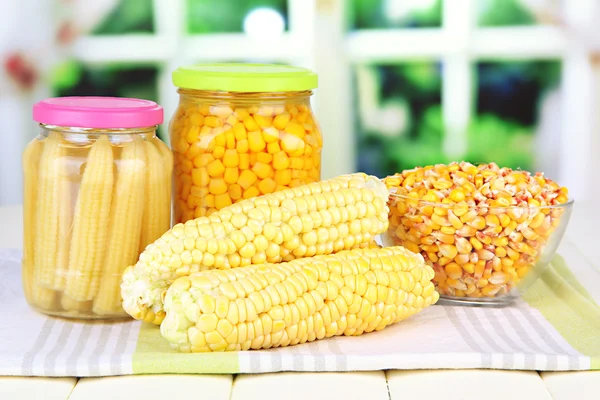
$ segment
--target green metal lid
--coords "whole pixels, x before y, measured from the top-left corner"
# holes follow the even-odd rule
[[[293,66],[269,64],[216,63],[214,64],[199,64],[177,68],[172,74],[172,80],[174,85],[180,88],[200,90],[240,92],[281,92],[310,90],[318,87],[318,79],[315,73],[307,69]]]

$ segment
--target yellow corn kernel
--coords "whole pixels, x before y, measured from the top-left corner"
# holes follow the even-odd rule
[[[260,191],[259,190],[256,186],[252,186],[245,190],[244,189],[243,196],[241,196],[245,199],[249,199],[260,195]]]
[[[442,256],[447,258],[452,259],[458,254],[458,252],[455,246],[450,244],[439,244],[438,247],[439,247],[439,251]]]
[[[448,277],[455,279],[460,279],[462,276],[463,271],[462,270],[461,266],[455,263],[449,263],[445,265],[444,270]]]
[[[469,274],[473,274],[475,271],[475,264],[471,263],[466,263],[462,265],[462,269]]]
[[[248,153],[243,153],[239,155],[240,159],[239,164],[239,168],[243,170],[244,169],[248,169],[250,165],[250,157]]]
[[[200,187],[208,186],[208,184],[210,181],[210,177],[206,169],[207,168],[196,168],[192,170],[192,181],[195,186]]]
[[[261,131],[249,131],[248,134],[248,140],[249,150],[256,153],[261,152],[266,148],[266,143],[263,138]]]
[[[288,169],[283,169],[285,170],[276,170],[274,175],[274,179],[277,184],[280,185],[285,186],[289,185],[292,179],[292,171]]]
[[[223,194],[227,192],[227,185],[223,179],[221,178],[215,178],[210,180],[209,187],[209,192],[215,195]]]
[[[268,143],[267,148],[268,153],[271,154],[275,154],[281,151],[281,149],[278,142],[276,141],[274,142]]]
[[[481,230],[485,228],[486,224],[484,217],[480,216],[475,216],[472,221],[466,223],[469,225],[478,230]]]
[[[206,126],[213,127],[211,128],[219,127],[223,125],[223,121],[217,117],[215,116],[209,116],[211,115],[204,117],[204,125]]]
[[[470,244],[472,245],[474,249],[478,251],[482,249],[483,248],[483,244],[476,238],[475,237],[471,237],[469,240]]]
[[[286,112],[276,115],[273,121],[273,126],[278,129],[282,130],[286,127],[290,120],[290,114]]]
[[[214,160],[208,164],[206,169],[210,177],[221,177],[225,171],[225,167],[221,160],[217,159],[215,160]]]
[[[240,185],[238,184],[231,184],[228,189],[228,193],[230,197],[233,201],[237,201],[238,200],[242,197],[242,189]]]
[[[215,195],[213,194],[207,193],[207,194],[201,197],[203,199],[204,203],[202,208],[211,208],[215,207]]]
[[[465,196],[464,192],[460,189],[455,189],[450,193],[449,198],[452,200],[457,203],[465,200]]]
[[[263,128],[262,133],[263,139],[267,144],[267,151],[268,149],[268,145],[272,143],[278,143],[279,137],[279,131],[275,128],[271,126],[269,127]]]
[[[236,167],[239,165],[239,154],[236,150],[232,149],[227,149],[224,154],[222,163],[225,167],[229,168]]]
[[[441,232],[448,235],[454,235],[455,231],[456,232],[455,228],[446,226],[442,226],[440,229],[440,233]]]
[[[255,173],[247,169],[242,171],[239,177],[239,179],[237,183],[245,190],[252,186],[257,180],[257,177]]]
[[[258,162],[252,167],[252,171],[261,179],[264,179],[272,176],[273,172],[273,169],[270,164],[260,163],[262,162]]]
[[[223,177],[224,181],[229,185],[237,183],[239,178],[239,172],[238,168],[232,167],[234,168],[225,168],[225,171]]]
[[[243,119],[243,121],[244,125],[248,132],[248,136],[251,132],[255,131],[259,131],[260,129],[259,125],[257,124],[252,116],[248,116]]]
[[[443,256],[439,258],[438,263],[439,265],[443,267],[444,266],[452,261],[452,259],[448,257]]]
[[[248,153],[249,149],[249,143],[247,139],[243,139],[236,142],[236,152],[241,155],[240,156],[240,158],[243,154]]]
[[[298,157],[304,154],[305,142],[301,139],[291,134],[284,134],[281,138],[280,143],[281,147],[289,156],[294,157]]]
[[[207,166],[208,164],[214,160],[214,158],[212,154],[208,153],[204,153],[194,158],[193,163],[196,168],[199,168]]]
[[[258,184],[258,188],[262,194],[266,194],[274,192],[277,186],[277,184],[273,179],[269,178],[263,180]]]
[[[290,160],[286,153],[282,151],[279,151],[273,155],[273,168],[276,170],[284,170],[289,168],[290,166]]]
[[[238,122],[234,125],[233,126],[233,131],[236,141],[239,141],[247,139],[247,132],[245,127],[243,123]]]
[[[449,189],[451,186],[452,188],[453,183],[447,180],[443,180],[442,179],[435,181],[433,184],[434,188],[440,190]]]
[[[215,195],[214,200],[214,207],[218,210],[222,209],[232,204],[232,200],[230,196],[226,193],[222,193],[224,194]]]

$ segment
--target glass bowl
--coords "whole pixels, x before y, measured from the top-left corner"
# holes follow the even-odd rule
[[[481,306],[505,306],[510,304],[537,279],[553,258],[566,230],[574,203],[572,199],[563,204],[547,206],[511,206],[507,207],[475,206],[430,202],[390,192],[388,205],[390,209],[388,231],[382,235],[382,243],[387,246],[401,245],[414,252],[420,253],[435,270],[434,284],[440,295],[440,304],[451,304]]]

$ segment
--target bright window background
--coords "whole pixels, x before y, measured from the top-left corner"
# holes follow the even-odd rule
[[[457,160],[498,163],[510,167],[542,171],[570,187],[576,196],[589,199],[600,184],[592,175],[598,125],[596,96],[599,68],[593,58],[600,46],[593,41],[593,29],[600,21],[597,0],[578,0],[577,7],[565,0],[98,0],[97,4],[115,1],[116,5],[85,36],[78,39],[67,56],[60,59],[34,97],[22,102],[28,107],[43,95],[98,95],[138,97],[156,101],[165,107],[167,123],[178,102],[176,91],[170,81],[170,72],[179,65],[198,62],[271,62],[301,65],[317,70],[321,85],[312,100],[325,136],[323,177],[359,170],[382,176],[420,165]],[[6,185],[0,177],[0,204],[20,202],[20,195],[6,195]],[[168,142],[166,124],[158,131],[162,139]],[[36,133],[28,131],[21,147]]]

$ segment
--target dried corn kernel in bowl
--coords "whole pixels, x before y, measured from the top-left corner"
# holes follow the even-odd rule
[[[248,64],[210,64],[179,68],[173,74],[174,84],[179,88],[180,102],[170,125],[171,147],[174,153],[174,224],[209,215],[214,212],[243,200],[320,180],[322,139],[320,130],[310,105],[311,90],[316,87],[317,79],[315,74],[305,69],[285,66]]]
[[[500,167],[494,163],[475,165],[465,162],[454,162],[447,165],[442,164],[413,168],[383,179],[390,192],[389,205],[389,228],[384,239],[393,245],[401,245],[416,253],[420,253],[435,270],[434,282],[441,297],[452,301],[491,304],[507,304],[515,299],[517,290],[524,290],[542,271],[554,255],[568,223],[573,202],[568,196],[568,190],[542,174]]]

